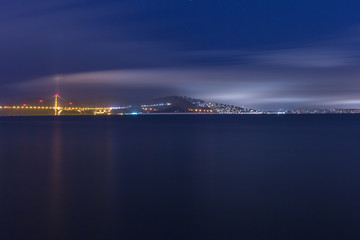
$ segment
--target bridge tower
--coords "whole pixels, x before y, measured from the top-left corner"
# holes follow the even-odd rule
[[[54,115],[57,116],[58,114],[58,100],[59,94],[56,94],[55,96],[55,100],[54,113],[55,111]]]

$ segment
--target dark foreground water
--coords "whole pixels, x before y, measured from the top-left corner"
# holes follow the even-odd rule
[[[274,115],[202,116],[171,116],[63,117],[19,117],[0,118],[0,239],[166,239],[289,239],[360,239],[360,115],[326,115],[278,116]]]

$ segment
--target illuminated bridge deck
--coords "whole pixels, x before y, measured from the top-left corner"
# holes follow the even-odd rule
[[[0,106],[0,109],[49,109],[54,110],[56,109],[60,111],[61,110],[72,111],[70,110],[79,111],[85,111],[90,110],[88,111],[103,110],[111,110],[114,108],[108,107],[60,107],[54,108],[56,107],[38,106]]]

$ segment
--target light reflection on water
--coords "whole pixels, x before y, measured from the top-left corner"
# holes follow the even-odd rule
[[[266,238],[289,239],[303,239],[308,236],[346,238],[360,233],[353,225],[360,213],[360,191],[357,187],[360,181],[357,143],[360,139],[359,116],[332,117],[264,116],[137,116],[120,118],[114,117],[0,118],[0,239],[71,239],[262,239]]]
[[[61,121],[54,121],[53,123],[51,141],[52,145],[51,154],[51,163],[52,165],[50,177],[51,185],[51,196],[49,209],[50,217],[50,222],[49,220],[50,225],[49,229],[51,229],[49,239],[55,238],[61,234],[61,230],[60,226],[61,226],[63,220],[62,213],[63,213],[61,196],[62,196],[62,142],[61,129]]]

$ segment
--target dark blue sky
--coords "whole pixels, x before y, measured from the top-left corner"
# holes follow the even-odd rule
[[[134,0],[63,0],[59,1],[43,0],[1,0],[0,5],[0,101],[20,96],[48,96],[57,91],[66,96],[117,96],[122,99],[138,99],[177,94],[260,108],[278,108],[326,106],[360,107],[360,2],[353,0],[340,1],[306,0],[297,1],[285,0]]]

